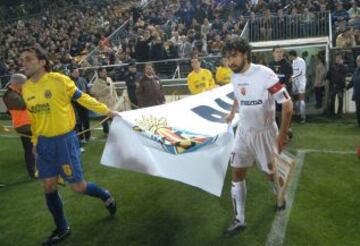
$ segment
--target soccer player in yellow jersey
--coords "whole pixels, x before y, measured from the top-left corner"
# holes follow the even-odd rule
[[[214,88],[215,86],[215,82],[213,78],[212,74],[209,70],[201,68],[200,60],[196,57],[191,59],[191,65],[193,69],[193,71],[188,75],[187,80],[189,90],[191,94],[198,94]]]
[[[216,74],[215,79],[216,77],[216,83],[219,85],[223,85],[227,84],[231,82],[231,77],[233,72],[232,72],[231,68],[229,68],[228,60],[227,58],[223,58],[222,60],[222,64],[218,67],[217,66]]]
[[[46,201],[48,208],[52,215],[57,228],[42,245],[51,245],[60,241],[70,235],[70,228],[68,223],[64,214],[62,201],[57,190],[57,179],[58,175],[62,176],[70,185],[75,192],[87,195],[101,199],[112,216],[116,213],[116,206],[115,201],[109,192],[93,183],[88,182],[84,180],[80,156],[80,146],[75,131],[75,116],[71,101],[75,100],[83,106],[100,114],[113,117],[117,115],[117,112],[109,110],[104,104],[100,103],[93,98],[79,90],[71,79],[63,74],[50,72],[49,63],[46,53],[41,49],[35,48],[24,51],[21,56],[22,65],[28,78],[23,87],[23,97],[32,120],[32,129],[33,135],[32,140],[34,147],[33,152],[37,159],[37,165],[39,173],[39,177],[42,181],[45,192]]]

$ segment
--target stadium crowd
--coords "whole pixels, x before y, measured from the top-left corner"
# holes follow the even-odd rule
[[[2,44],[0,50],[0,76],[12,74],[21,70],[18,57],[21,50],[27,47],[41,47],[48,52],[54,71],[64,71],[69,74],[83,60],[83,66],[99,66],[126,63],[156,61],[171,59],[196,57],[217,57],[228,39],[241,35],[247,22],[249,27],[251,41],[306,37],[314,25],[321,26],[321,22],[328,23],[328,12],[331,12],[334,44],[341,49],[342,60],[349,65],[346,71],[349,75],[355,67],[356,52],[352,52],[360,42],[360,32],[359,28],[360,12],[357,1],[320,1],[254,0],[249,1],[211,0],[169,0],[153,1],[145,8],[141,8],[140,1],[132,1],[124,5],[123,1],[107,0],[103,1],[89,0],[61,0],[44,9],[39,5],[27,5],[9,6],[9,14],[16,10],[19,16],[35,13],[37,8],[45,11],[31,18],[23,18],[5,21],[1,28],[0,40]],[[114,80],[127,80],[129,72],[126,66],[108,70],[109,75]],[[167,71],[175,71],[174,65],[154,64],[155,71],[162,72],[160,67],[165,67]],[[206,60],[202,60],[201,66],[210,70],[215,74],[216,70],[214,64],[207,64]],[[296,21],[296,32],[289,37],[288,26],[295,24],[290,21]],[[310,65],[309,78],[315,81],[315,77],[310,78],[314,74],[315,66]],[[120,26],[124,26],[113,37],[106,38]],[[329,31],[325,29],[317,31],[316,35],[324,35]],[[315,56],[310,59],[304,58],[310,64],[315,64]],[[261,57],[255,57],[258,63],[265,63]],[[61,8],[54,12],[49,8]],[[88,54],[96,47],[95,52]],[[220,65],[217,58],[216,65]],[[69,8],[64,8],[66,4]],[[5,82],[4,77],[0,77]]]
[[[1,44],[0,53],[3,68],[7,68],[9,74],[19,70],[17,55],[23,47],[38,45],[47,50],[53,63],[54,70],[62,70],[72,63],[78,63],[94,48],[99,44],[100,48],[87,61],[92,65],[102,65],[123,63],[133,59],[139,62],[179,58],[189,58],[192,54],[197,53],[201,56],[217,55],[226,41],[231,37],[240,35],[248,21],[252,41],[303,37],[312,30],[311,25],[318,21],[327,22],[325,12],[330,11],[332,15],[334,41],[337,46],[343,48],[350,48],[360,43],[360,33],[359,29],[360,9],[357,5],[357,1],[346,1],[342,2],[319,0],[321,1],[296,1],[260,0],[256,1],[200,0],[184,1],[168,0],[154,1],[144,10],[138,7],[130,7],[135,1],[131,2],[125,7],[122,1],[107,0],[103,1],[91,0],[65,0],[53,2],[45,8],[40,5],[41,1],[33,0],[34,4],[21,4],[15,7],[10,5],[5,12],[19,16],[35,13],[40,9],[44,11],[31,18],[24,18],[4,22],[1,28],[0,40]],[[119,38],[115,40],[105,38],[124,23],[126,23]],[[285,28],[296,23],[296,32],[287,38]],[[317,13],[325,13],[315,20]],[[317,34],[325,34],[326,30],[320,30]],[[55,12],[50,10],[61,8]],[[64,5],[68,7],[61,10]]]
[[[19,71],[20,65],[18,56],[22,49],[29,47],[41,47],[47,51],[53,64],[53,69],[57,70],[61,70],[69,64],[78,62],[75,58],[88,53],[91,49],[95,48],[98,43],[111,33],[128,18],[127,7],[111,0],[98,1],[91,5],[82,5],[70,10],[66,9],[60,9],[56,12],[52,11],[47,11],[36,17],[3,23],[1,27],[0,40],[1,44],[0,49],[1,66],[2,75],[12,74]]]

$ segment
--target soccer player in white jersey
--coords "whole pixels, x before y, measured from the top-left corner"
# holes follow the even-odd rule
[[[285,146],[293,109],[293,105],[290,97],[286,89],[279,81],[279,79],[273,71],[264,66],[251,63],[251,47],[247,41],[243,39],[234,39],[226,44],[223,50],[224,56],[229,59],[230,66],[234,73],[232,77],[232,81],[235,97],[231,113],[225,118],[228,123],[232,121],[237,111],[239,114],[239,120],[232,155],[231,153],[232,183],[231,192],[235,215],[233,222],[226,231],[225,233],[230,235],[238,231],[246,226],[245,214],[246,188],[246,172],[248,167],[252,166],[256,160],[259,167],[268,177],[273,185],[273,170],[272,161],[275,151],[281,152]],[[275,102],[282,104],[282,117],[281,126],[279,131],[275,122]]]
[[[292,79],[293,83],[292,82],[293,93],[295,101],[295,108],[297,113],[300,112],[301,121],[299,122],[304,123],[305,123],[306,117],[305,100],[306,84],[306,65],[305,60],[298,56],[296,51],[292,49],[289,53],[289,59],[292,61],[293,73]]]

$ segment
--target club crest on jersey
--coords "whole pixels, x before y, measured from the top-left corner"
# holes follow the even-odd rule
[[[52,94],[50,90],[46,90],[44,94],[45,98],[50,99],[52,96]]]
[[[240,89],[240,93],[244,96],[246,95],[246,88],[245,87],[241,87]]]

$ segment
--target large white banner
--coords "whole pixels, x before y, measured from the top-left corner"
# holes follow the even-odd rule
[[[115,118],[112,123],[109,136],[105,147],[101,162],[104,165],[131,170],[179,181],[202,189],[217,196],[221,194],[233,141],[233,135],[231,130],[223,120],[231,109],[233,100],[232,85],[226,85],[198,95],[188,97],[175,102],[163,105],[125,112],[121,113],[122,118]]]

